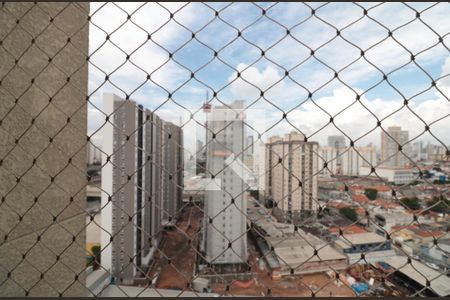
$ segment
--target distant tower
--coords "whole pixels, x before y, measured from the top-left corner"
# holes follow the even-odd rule
[[[328,146],[334,148],[336,153],[336,164],[337,168],[336,173],[338,175],[342,175],[342,157],[340,157],[340,151],[347,147],[346,146],[345,137],[341,135],[337,135],[339,136],[328,136]]]
[[[381,158],[383,167],[398,168],[402,168],[406,166],[409,161],[405,154],[399,151],[399,146],[402,146],[403,152],[407,152],[405,145],[409,139],[409,135],[408,131],[402,130],[401,126],[392,126],[387,128],[387,133],[382,131],[381,136]]]
[[[225,161],[234,155],[237,160],[243,161],[244,144],[246,139],[244,121],[245,116],[241,113],[236,113],[243,110],[243,101],[235,101],[229,107],[223,106],[212,108],[207,106],[207,112],[211,111],[210,120],[206,121],[208,126],[206,143],[207,147],[207,157],[206,170],[211,179],[214,174],[214,181],[219,183],[218,189],[207,189],[205,205],[207,226],[206,239],[206,260],[212,264],[229,264],[233,265],[245,263],[248,256],[247,251],[246,199],[245,191],[246,187],[243,178],[243,167],[234,168]],[[208,217],[212,218],[209,223]]]
[[[275,136],[271,137],[266,144],[266,168],[269,170],[266,176],[266,191],[273,201],[277,203],[277,207],[274,211],[274,215],[279,219],[292,223],[297,224],[306,217],[317,210],[318,180],[317,174],[318,172],[318,142],[305,142],[303,134],[296,132],[292,132],[283,137]]]

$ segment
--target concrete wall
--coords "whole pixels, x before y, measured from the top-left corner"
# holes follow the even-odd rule
[[[38,3],[4,3],[0,8],[0,161],[0,249],[0,296],[86,296],[84,272],[86,262],[85,255],[85,235],[86,171],[87,81],[87,70],[86,57],[88,50],[88,34],[87,17],[89,10],[89,3]]]

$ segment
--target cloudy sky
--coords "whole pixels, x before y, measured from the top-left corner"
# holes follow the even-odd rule
[[[228,103],[236,99],[245,100],[249,118],[257,127],[263,138],[297,129],[314,140],[324,143],[329,134],[343,134],[356,141],[356,145],[364,146],[371,142],[378,146],[380,141],[380,128],[376,126],[379,119],[383,128],[393,125],[400,125],[410,131],[410,140],[419,139],[439,144],[438,139],[449,145],[450,100],[450,5],[446,3],[387,3],[383,4],[319,3],[189,3],[91,3],[89,87],[92,104],[89,109],[89,133],[93,132],[103,124],[105,116],[101,113],[103,92],[113,92],[123,97],[128,94],[130,98],[159,114],[164,119],[183,124],[187,143],[194,146],[199,127],[190,116],[201,123],[205,117],[199,109],[205,101],[207,91],[212,104]],[[101,135],[97,133],[93,136],[96,143],[101,144]],[[431,134],[424,131],[425,123],[431,124]],[[416,12],[420,14],[420,20],[416,18]],[[383,79],[383,73],[387,75],[387,81]]]

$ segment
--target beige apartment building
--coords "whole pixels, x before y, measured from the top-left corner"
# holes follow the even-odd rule
[[[406,155],[409,151],[410,146],[406,144],[409,139],[409,132],[403,129],[399,126],[390,126],[386,131],[381,133],[381,159],[383,167],[400,168],[404,168],[410,161]],[[399,151],[399,146],[402,146],[402,151]]]
[[[318,161],[319,159],[318,167],[321,175],[329,175],[359,176],[361,173],[361,167],[369,167],[376,166],[377,163],[376,150],[374,146],[357,147],[351,147],[339,149],[331,146],[321,146],[319,148]]]
[[[283,137],[275,136],[271,137],[266,145],[266,192],[268,196],[276,205],[273,211],[275,216],[281,221],[296,223],[317,209],[317,195],[318,185],[317,181],[318,171],[317,159],[318,147],[318,142],[305,142],[303,134],[292,132]]]

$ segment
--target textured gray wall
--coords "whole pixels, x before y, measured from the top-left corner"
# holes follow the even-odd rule
[[[83,296],[88,293],[84,286],[85,250],[85,225],[86,143],[87,109],[86,103],[87,83],[88,21],[89,3],[4,3],[0,7],[0,176],[0,296]]]

